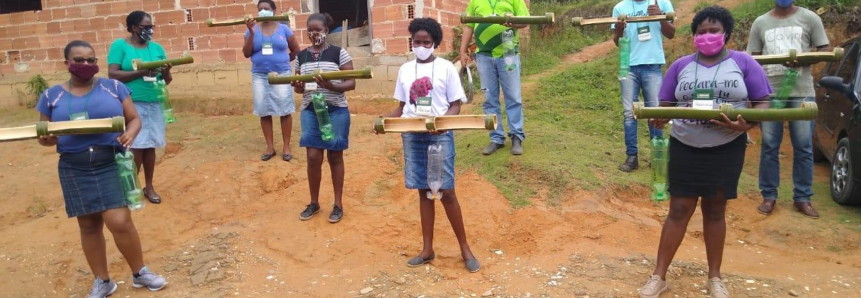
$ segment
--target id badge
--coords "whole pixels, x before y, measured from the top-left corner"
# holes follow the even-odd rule
[[[646,27],[639,27],[637,28],[638,34],[638,40],[642,42],[651,40],[652,36],[651,38],[650,27],[648,26],[644,26]]]
[[[274,52],[273,47],[271,43],[264,43],[262,46],[262,55],[273,55]]]
[[[432,98],[430,97],[419,97],[416,102],[416,114],[420,116],[432,116]]]
[[[318,84],[316,83],[306,83],[305,86],[305,90],[308,91],[314,91],[318,90]]]
[[[695,109],[700,109],[709,110],[714,109],[714,94],[712,89],[696,89],[694,95],[693,102],[693,106],[691,106]]]
[[[79,113],[75,113],[70,115],[70,120],[75,121],[83,120],[87,120],[89,119],[88,114],[87,112],[83,112]]]
[[[156,82],[156,80],[157,80],[155,76],[143,76],[143,80],[146,82]]]

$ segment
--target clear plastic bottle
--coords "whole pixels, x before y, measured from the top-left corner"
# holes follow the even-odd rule
[[[619,80],[626,80],[629,73],[630,67],[630,39],[627,37],[621,37],[618,42],[619,46],[619,71],[618,76]]]
[[[507,67],[507,71],[513,71],[516,67],[515,60],[516,56],[515,45],[515,34],[514,30],[511,29],[504,31],[502,37],[503,41],[502,45],[504,50],[503,57]]]
[[[139,186],[140,186],[133,153],[130,150],[123,153],[115,153],[115,160],[118,166],[119,176],[128,205],[129,209],[133,211],[142,209],[144,205],[142,198],[142,191]]]
[[[324,93],[315,92],[312,96],[312,102],[317,118],[322,140],[325,141],[329,141],[333,139],[333,126],[329,115],[328,108],[325,97]]]
[[[795,87],[797,80],[799,76],[799,72],[793,68],[788,68],[783,77],[779,85],[775,98],[771,102],[771,108],[776,109],[780,109],[785,108],[787,101]]]
[[[442,194],[439,191],[443,184],[444,180],[444,166],[445,160],[444,147],[440,144],[433,144],[428,147],[427,179],[430,190],[427,195],[428,199],[434,200],[442,198]]]
[[[656,137],[651,140],[651,159],[652,181],[652,192],[651,196],[654,201],[665,201],[669,199],[668,188],[668,172],[669,150],[669,139],[662,137]]]

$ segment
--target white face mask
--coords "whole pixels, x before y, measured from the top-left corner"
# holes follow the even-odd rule
[[[270,10],[263,9],[258,12],[258,15],[261,17],[269,17],[274,16],[274,12]]]
[[[416,57],[420,60],[426,60],[432,55],[435,50],[435,45],[433,45],[429,48],[423,47],[424,46],[416,47],[412,47],[413,51],[416,55]]]

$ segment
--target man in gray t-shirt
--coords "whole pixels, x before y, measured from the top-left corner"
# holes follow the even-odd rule
[[[793,0],[775,0],[776,5],[772,10],[756,19],[751,28],[747,51],[754,55],[786,54],[792,48],[799,53],[814,51],[830,51],[830,46],[821,19],[813,11],[793,5]],[[813,121],[790,121],[789,126],[793,149],[793,197],[796,209],[803,214],[813,218],[820,217],[810,203],[812,195],[813,165],[812,141]],[[773,211],[778,195],[777,191],[780,181],[779,148],[782,140],[784,123],[780,121],[762,122],[762,145],[760,165],[759,184],[764,201],[757,209],[762,214],[769,215]],[[815,96],[811,66],[794,62],[783,65],[763,65],[775,94],[779,91],[781,81],[789,67],[799,71],[798,80],[790,95],[786,107],[791,108],[798,107],[802,101],[813,101]]]

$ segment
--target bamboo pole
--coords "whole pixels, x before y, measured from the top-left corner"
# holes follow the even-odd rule
[[[662,15],[647,16],[637,17],[629,17],[625,14],[621,14],[616,18],[610,17],[589,19],[585,19],[581,17],[576,17],[572,18],[572,25],[577,26],[593,25],[604,24],[613,24],[617,22],[622,21],[629,23],[645,22],[664,21],[670,21],[674,20],[676,16],[674,12],[669,12]]]
[[[794,49],[790,49],[787,54],[771,55],[757,55],[752,57],[762,65],[775,64],[782,64],[795,61],[806,64],[812,64],[822,62],[837,62],[841,60],[844,55],[844,49],[840,47],[836,47],[830,52],[815,52],[799,53]]]
[[[154,61],[144,62],[140,59],[133,59],[132,64],[133,70],[142,70],[155,69],[163,66],[167,64],[171,64],[173,66],[188,64],[194,63],[193,57],[189,55],[178,58],[161,60]]]
[[[31,139],[37,138],[41,136],[53,135],[58,136],[63,135],[108,133],[123,132],[125,129],[125,118],[117,117],[100,119],[54,122],[40,121],[33,125],[9,128],[0,128],[0,142],[15,141]]]
[[[432,131],[463,130],[492,130],[496,128],[497,122],[496,115],[452,115],[450,116],[424,117],[408,118],[384,118],[382,117],[375,119],[374,128],[377,133],[400,133],[419,132],[424,133]]]
[[[362,79],[369,79],[373,78],[373,74],[371,66],[360,70],[337,71],[331,72],[319,72],[319,70],[312,74],[287,76],[280,77],[273,73],[270,73],[268,77],[269,84],[290,84],[294,82],[313,82],[315,77],[319,75],[326,80]]]
[[[249,18],[253,19],[258,22],[283,21],[289,21],[289,13],[284,13],[278,16],[264,17],[253,17],[249,15],[244,18],[240,19],[234,19],[223,21],[217,21],[212,18],[206,20],[206,25],[209,27],[230,26],[237,25],[244,25]]]
[[[551,24],[555,23],[555,13],[549,12],[542,16],[514,16],[510,13],[503,16],[468,16],[464,13],[461,14],[460,19],[462,24],[482,23],[499,24],[503,24],[507,23],[512,24]]]
[[[739,114],[747,121],[782,121],[811,120],[815,119],[818,113],[818,109],[816,103],[812,102],[803,102],[800,108],[776,109],[736,109],[730,104],[721,104],[718,109],[696,109],[684,107],[644,107],[644,103],[634,103],[633,108],[635,119],[677,119],[722,120],[721,113],[725,114],[729,119],[735,120]]]

